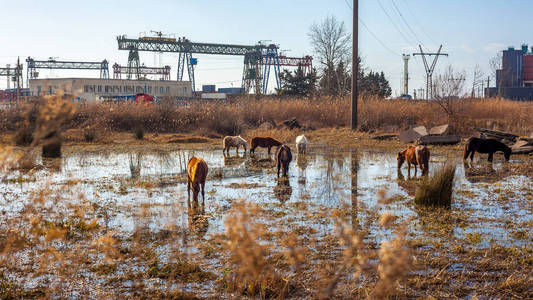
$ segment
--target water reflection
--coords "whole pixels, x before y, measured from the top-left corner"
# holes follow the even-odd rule
[[[274,194],[275,196],[282,204],[290,200],[292,193],[292,188],[290,185],[290,180],[286,177],[282,177],[277,180],[277,184],[274,188]]]
[[[276,166],[275,162],[270,156],[261,158],[255,155],[250,155],[249,165],[251,168],[260,169],[268,169],[273,168]]]
[[[129,163],[131,178],[135,179],[139,177],[140,175],[142,164],[142,159],[143,155],[141,152],[131,153],[130,151],[129,156]]]
[[[193,205],[188,207],[188,227],[190,232],[198,235],[203,236],[207,232],[209,225],[208,217],[205,213],[205,208],[204,204],[199,205],[198,202],[193,201]]]
[[[356,150],[352,150],[350,154],[350,159],[351,165],[350,163],[351,185],[351,214],[352,228],[355,229],[359,226],[358,216],[358,196],[357,198],[358,190],[358,185],[357,185],[359,166],[359,159],[358,154]]]
[[[500,181],[509,175],[508,165],[504,165],[501,169],[497,171],[494,168],[492,163],[483,164],[476,166],[466,161],[465,160],[463,164],[464,168],[464,175],[466,180],[471,183],[485,182],[486,183],[494,183]]]
[[[237,153],[233,156],[229,154],[224,153],[224,166],[228,168],[237,167],[245,163],[246,159],[246,154],[240,155]]]

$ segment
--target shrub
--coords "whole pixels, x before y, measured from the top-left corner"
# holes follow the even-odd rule
[[[450,207],[453,189],[453,183],[456,166],[448,163],[443,167],[434,175],[429,179],[425,179],[415,195],[415,203],[419,205]]]
[[[86,142],[92,142],[94,140],[95,136],[95,132],[92,130],[86,130],[84,133],[84,137]]]
[[[138,140],[142,140],[144,137],[144,129],[141,127],[137,127],[135,130],[135,136]]]
[[[30,127],[26,126],[21,127],[16,133],[14,137],[15,144],[19,146],[26,146],[30,145],[33,141],[33,131]]]

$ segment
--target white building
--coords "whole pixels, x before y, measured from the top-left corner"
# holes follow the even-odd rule
[[[112,100],[115,98],[144,93],[161,98],[167,96],[174,98],[188,98],[192,97],[192,86],[190,81],[174,81],[140,80],[110,79],[87,78],[51,78],[47,79],[29,79],[30,95],[34,96],[52,94],[62,90],[65,94],[72,94],[83,100],[92,101],[97,101]]]

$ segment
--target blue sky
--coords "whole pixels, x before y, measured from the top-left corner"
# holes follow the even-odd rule
[[[137,38],[140,33],[155,30],[188,37],[191,41],[253,45],[260,40],[268,40],[280,45],[288,56],[313,55],[307,34],[312,23],[333,15],[343,22],[351,31],[352,15],[350,0],[309,1],[293,0],[279,1],[247,0],[146,1],[122,0],[64,1],[60,0],[38,1],[23,0],[15,1],[2,0],[1,6],[4,13],[0,20],[2,41],[0,49],[0,65],[15,63],[18,55],[24,60],[28,55],[38,60],[54,57],[64,60],[100,61],[106,58],[112,63],[127,64],[127,52],[117,50],[116,36],[124,34]],[[377,71],[384,71],[392,86],[393,94],[400,93],[403,69],[402,53],[412,53],[420,42],[426,51],[435,51],[441,43],[448,56],[439,58],[436,73],[451,64],[456,70],[465,70],[469,77],[477,63],[486,75],[490,75],[489,59],[508,46],[518,47],[523,43],[530,43],[530,13],[533,9],[533,2],[514,0],[500,1],[462,0],[359,0],[359,17],[368,27],[372,34],[363,26],[359,26],[359,50],[367,68]],[[215,83],[219,87],[240,86],[242,67],[242,57],[198,55],[198,66],[196,71],[197,85]],[[171,65],[173,79],[176,71],[177,54],[141,53],[141,61],[147,65]],[[421,58],[410,59],[409,68],[410,74],[409,89],[425,87],[425,74]],[[76,71],[42,70],[41,77],[85,76],[98,76],[98,72],[88,73]],[[6,81],[4,76],[0,81],[0,88],[5,88]],[[382,46],[372,35],[376,36],[386,47]],[[405,24],[400,13],[410,27]]]

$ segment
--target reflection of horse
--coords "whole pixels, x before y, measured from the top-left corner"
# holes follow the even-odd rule
[[[270,156],[266,158],[257,158],[253,156],[251,156],[249,161],[250,163],[250,167],[254,169],[270,169],[276,166],[274,160],[272,160]]]
[[[280,168],[282,168],[282,176],[287,176],[288,168],[289,170],[289,165],[292,160],[292,155],[291,150],[288,146],[284,145],[283,145],[279,147],[278,148],[276,152],[277,170],[277,175],[279,178],[280,172]]]
[[[306,183],[306,176],[305,172],[307,167],[309,163],[308,156],[306,155],[298,155],[296,159],[296,166],[297,166],[299,170],[299,174],[298,183],[301,184],[305,185]]]
[[[399,168],[397,171],[398,180],[397,181],[398,185],[404,189],[407,193],[410,196],[414,196],[416,191],[417,185],[417,183],[415,181],[411,180],[405,180],[405,178],[401,172],[401,171]]]
[[[305,135],[301,135],[297,137],[295,143],[296,141],[296,149],[298,154],[306,154],[307,142]]]
[[[274,188],[274,194],[277,199],[282,203],[284,203],[289,200],[290,200],[292,193],[292,187],[290,186],[290,182],[288,178],[285,178],[277,180],[277,184]]]
[[[272,147],[281,145],[283,144],[279,141],[271,137],[253,137],[255,138],[252,138],[250,145],[251,143],[250,153],[255,153],[255,148],[260,147],[268,148],[268,154],[270,154],[271,150]]]
[[[187,171],[187,182],[188,200],[188,204],[190,208],[190,191],[192,187],[193,193],[193,201],[198,204],[198,194],[201,186],[202,200],[202,205],[205,205],[205,183],[208,171],[208,167],[205,161],[201,158],[192,157],[188,162]]]
[[[140,174],[142,163],[142,153],[139,152],[134,155],[133,153],[129,153],[129,164],[131,176],[131,178],[137,178],[141,175]]]
[[[189,231],[198,235],[203,236],[207,231],[209,225],[208,218],[205,214],[205,208],[202,204],[201,208],[194,205],[188,208],[188,219]]]
[[[470,165],[467,161],[464,161],[464,165],[465,179],[470,182],[473,183],[483,182],[488,183],[493,183],[497,182],[501,180],[509,175],[507,168],[497,171],[493,168],[491,164],[481,167],[474,167]]]
[[[425,146],[422,145],[418,146],[410,146],[397,154],[397,164],[399,170],[406,160],[408,167],[408,178],[410,176],[411,163],[415,168],[415,178],[417,174],[417,165],[420,166],[421,171],[423,175],[427,175],[429,170],[429,160],[430,154],[429,149]]]
[[[492,162],[493,158],[493,154],[498,151],[502,151],[506,160],[508,162],[511,154],[511,148],[510,148],[501,142],[494,139],[482,139],[474,137],[470,137],[466,142],[465,146],[464,155],[464,161],[470,156],[471,161],[473,161],[475,152],[484,153],[488,153],[488,161]]]
[[[226,136],[223,140],[223,145],[224,149],[223,152],[227,152],[228,155],[231,147],[236,147],[236,151],[238,155],[238,153],[239,147],[242,145],[244,149],[245,154],[246,153],[247,147],[247,143],[245,139],[244,139],[240,136]]]
[[[224,166],[227,167],[235,167],[243,163],[246,159],[244,156],[239,156],[239,154],[237,152],[235,156],[232,156],[224,154]]]

